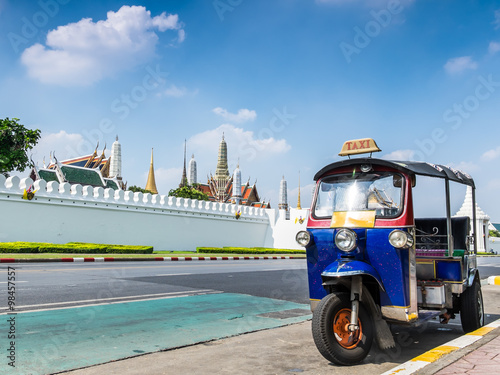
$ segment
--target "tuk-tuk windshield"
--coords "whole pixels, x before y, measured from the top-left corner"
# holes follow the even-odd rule
[[[316,200],[313,213],[316,218],[332,218],[333,212],[350,211],[375,211],[376,217],[390,218],[399,216],[402,208],[403,196],[402,190],[404,178],[400,174],[388,172],[369,172],[371,173],[354,174],[345,174],[325,177],[320,181]]]

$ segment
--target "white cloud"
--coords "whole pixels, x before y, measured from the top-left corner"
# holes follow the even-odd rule
[[[166,95],[164,96],[179,98],[188,95],[195,95],[198,93],[198,89],[191,92],[186,88],[184,87],[177,87],[176,85],[172,84],[165,90],[164,90],[162,94],[159,95]]]
[[[495,20],[493,22],[494,28],[495,30],[500,29],[500,10],[496,10],[494,13]]]
[[[77,22],[58,27],[47,34],[46,45],[36,44],[26,49],[21,56],[21,61],[27,68],[30,76],[45,83],[67,86],[79,85],[84,87],[121,71],[129,69],[148,61],[155,55],[155,48],[159,38],[155,31],[178,30],[178,41],[183,42],[185,35],[177,15],[163,13],[159,16],[151,17],[151,12],[140,6],[122,6],[117,12],[109,11],[107,15],[107,19],[94,22],[89,18],[85,18]]]
[[[178,32],[178,42],[181,43],[185,40],[186,36],[186,34],[184,29],[180,29]]]
[[[407,161],[414,160],[415,151],[413,150],[408,149],[405,149],[401,150],[397,150],[390,153],[382,156],[382,159],[389,160],[396,160]]]
[[[257,116],[256,112],[253,110],[244,109],[240,109],[236,115],[227,111],[227,110],[220,107],[215,107],[212,111],[226,120],[231,122],[240,123],[248,121],[254,121]]]
[[[188,141],[189,147],[196,151],[197,154],[202,153],[212,153],[217,152],[217,146],[220,142],[223,134],[227,144],[231,151],[228,151],[228,158],[232,159],[231,165],[239,158],[243,161],[265,160],[276,155],[285,153],[292,148],[285,139],[275,139],[274,137],[264,138],[259,137],[252,131],[246,131],[242,128],[238,128],[230,124],[223,124],[217,128],[200,133],[192,137]]]
[[[57,133],[42,134],[41,138],[33,150],[33,159],[36,164],[37,162],[39,167],[43,167],[43,161],[44,157],[47,165],[50,163],[49,157],[50,153],[55,151],[55,155],[59,161],[60,161],[82,155],[78,153],[84,141],[83,135],[75,133],[70,134],[62,130]]]
[[[497,193],[500,188],[500,179],[492,179],[487,183],[486,190],[495,192],[495,198]],[[493,199],[493,201],[496,201],[496,199]]]
[[[449,74],[457,74],[461,73],[467,69],[473,70],[477,69],[477,63],[472,60],[471,56],[464,56],[462,57],[458,57],[450,59],[447,62],[444,66],[445,71]]]
[[[481,160],[486,161],[491,161],[497,159],[500,155],[500,146],[495,149],[489,150],[482,154],[484,155],[481,156]]]
[[[181,97],[186,95],[187,94],[187,90],[185,87],[179,88],[176,86],[172,84],[171,86],[164,91],[164,95],[174,97]]]
[[[472,172],[479,170],[479,166],[473,162],[469,162],[461,161],[463,162],[455,163],[450,163],[447,165],[457,170],[470,174],[472,174]]]
[[[500,44],[499,42],[491,41],[488,48],[489,53],[493,55],[500,51]]]

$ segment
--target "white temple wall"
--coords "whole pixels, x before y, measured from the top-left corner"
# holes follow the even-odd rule
[[[151,245],[156,250],[184,250],[193,251],[200,246],[211,246],[274,247],[274,241],[270,220],[274,220],[274,211],[236,205],[130,192],[53,182],[37,181],[32,186],[37,190],[33,200],[22,200],[23,191],[33,183],[29,177],[21,180],[16,176],[6,179],[0,174],[0,242],[21,241],[58,243],[77,242],[140,245]],[[237,220],[235,214],[239,207],[242,216]]]
[[[298,232],[302,230],[306,230],[307,221],[309,210],[307,209],[303,209],[289,208],[289,220],[286,219],[288,213],[284,210],[278,210],[278,219],[272,224],[273,230],[274,246],[275,248],[298,249],[303,250],[304,248],[299,245],[295,240],[295,237]]]
[[[497,254],[500,254],[500,238],[498,237],[489,237],[489,245],[488,249],[485,250],[488,252],[493,252]]]

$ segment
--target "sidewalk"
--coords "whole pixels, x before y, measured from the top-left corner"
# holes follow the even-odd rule
[[[499,319],[477,330],[457,338],[443,345],[437,347],[390,370],[381,375],[409,375],[413,374],[422,375],[482,374],[496,374],[500,372],[500,319]]]
[[[420,375],[483,374],[498,374],[500,367],[500,329],[489,327],[486,336],[465,335],[456,339],[477,340],[472,344],[452,352],[444,352],[433,362],[427,362],[425,366],[413,368],[411,364],[420,364],[422,357],[430,352],[435,352],[436,348],[399,366],[393,362],[382,362],[375,364],[368,359],[359,365],[348,367],[331,365],[321,356],[313,343],[310,331],[310,321],[269,330],[265,330],[162,352],[158,352],[63,373],[69,375],[159,375],[203,373],[218,374],[289,374],[298,373],[316,375],[339,375],[349,373],[354,375],[373,374],[390,374],[403,375],[416,374]]]
[[[493,339],[482,346],[479,347],[450,365],[435,373],[437,375],[468,374],[494,374],[500,372],[500,333],[496,332],[495,331]]]

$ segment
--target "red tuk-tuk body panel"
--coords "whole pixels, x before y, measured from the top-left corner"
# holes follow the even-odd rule
[[[374,167],[374,171],[387,172],[397,172],[403,175],[405,181],[406,181],[404,189],[403,208],[401,215],[395,218],[388,219],[376,218],[374,226],[376,228],[380,228],[385,227],[389,228],[404,227],[409,227],[414,226],[413,206],[413,202],[411,186],[411,179],[409,175],[386,167]],[[309,215],[307,227],[310,228],[331,228],[331,219],[321,219],[315,218],[312,209]],[[340,168],[334,172],[328,173],[321,177],[321,178],[337,174],[350,173],[360,173],[358,166],[354,168]],[[316,198],[317,190],[316,188],[316,193],[313,198],[313,202]],[[317,185],[320,183],[321,179],[318,178]]]

